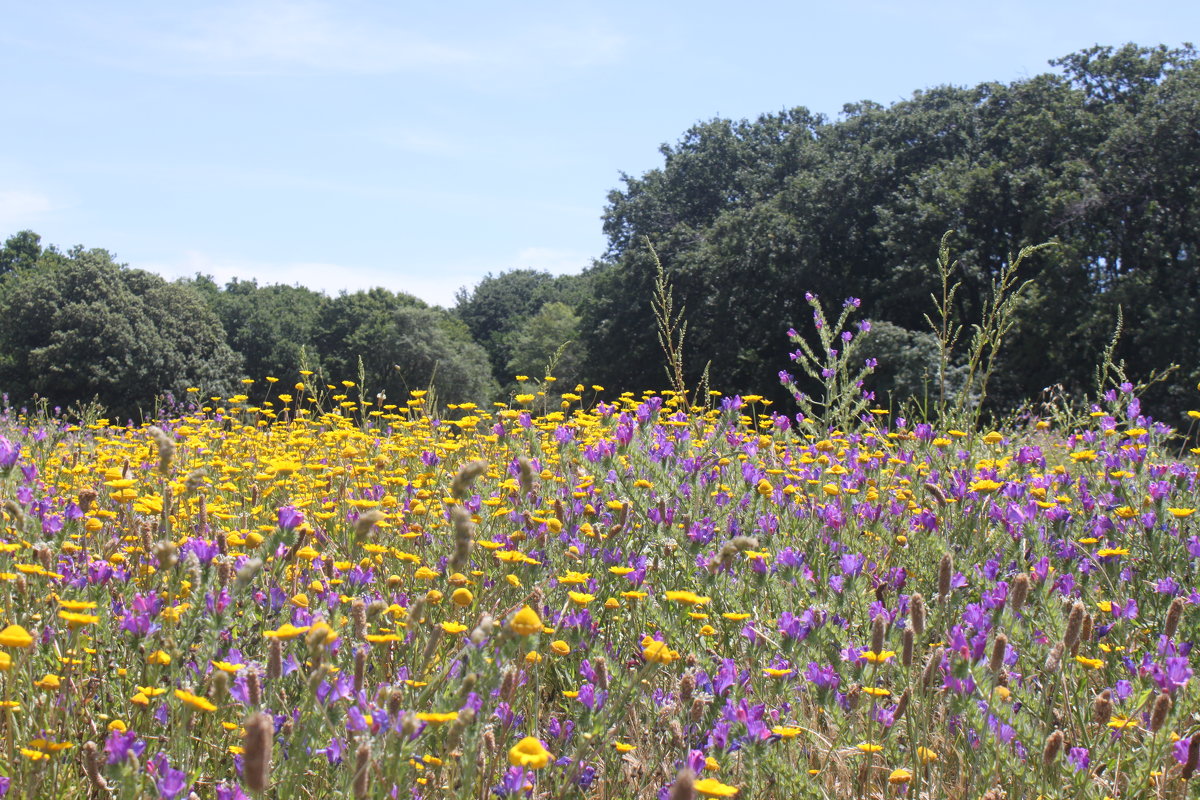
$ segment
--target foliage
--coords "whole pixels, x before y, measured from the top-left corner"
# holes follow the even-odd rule
[[[232,280],[222,288],[209,278],[198,276],[188,283],[201,293],[222,323],[230,347],[242,357],[244,374],[255,378],[291,374],[301,368],[302,349],[310,364],[320,364],[314,345],[318,335],[322,311],[329,300],[324,294],[302,287],[277,284],[260,286],[255,280]]]
[[[438,396],[485,402],[495,395],[496,387],[489,371],[486,352],[472,340],[464,325],[445,310],[430,307],[415,297],[376,288],[366,292],[345,293],[329,301],[323,308],[316,344],[327,375],[353,375],[362,363],[367,384],[359,389],[371,395],[381,391],[392,397],[402,396],[412,389],[433,389]]]
[[[1200,369],[1200,317],[1192,313],[1200,299],[1197,231],[1200,227],[1200,143],[1194,134],[1200,118],[1200,65],[1192,49],[1091,47],[1055,63],[1063,72],[966,88],[935,87],[889,107],[868,103],[848,105],[836,121],[798,109],[745,121],[714,120],[696,125],[675,144],[663,147],[663,163],[610,194],[604,222],[610,250],[591,278],[595,290],[582,306],[583,332],[600,381],[623,389],[654,384],[660,361],[646,300],[652,293],[654,266],[639,243],[651,235],[681,305],[690,309],[689,343],[699,358],[683,367],[694,378],[708,359],[728,390],[752,390],[764,376],[786,368],[776,343],[807,314],[803,294],[861,297],[866,317],[920,331],[930,294],[938,294],[939,241],[947,229],[959,232],[947,244],[958,262],[951,316],[959,321],[984,319],[998,279],[1027,246],[1053,241],[1058,246],[1028,254],[1015,281],[1027,287],[1012,304],[1004,349],[993,362],[983,413],[1010,407],[1059,381],[1070,391],[1085,391],[1119,305],[1126,309],[1129,334],[1119,352],[1143,375],[1181,362],[1189,374]],[[1153,386],[1145,399],[1176,423],[1186,409],[1179,380]]]
[[[238,356],[227,346],[221,325],[197,293],[185,285],[169,283],[156,275],[119,266],[106,251],[75,248],[64,255],[50,250],[40,254],[36,263],[9,272],[0,288],[0,380],[14,402],[25,402],[36,394],[62,405],[95,398],[115,414],[135,417],[163,391],[182,397],[188,386],[217,394],[227,391],[239,366]]]
[[[518,325],[509,335],[508,349],[512,354],[506,366],[508,374],[541,377],[552,374],[563,385],[572,386],[585,380],[587,355],[580,344],[580,317],[569,304],[549,300],[538,311]]]
[[[487,276],[471,290],[459,289],[454,312],[466,325],[472,337],[487,351],[494,379],[502,386],[509,386],[515,373],[509,366],[510,362],[522,363],[521,372],[539,372],[544,365],[544,361],[534,369],[528,365],[544,357],[544,341],[531,341],[528,335],[522,332],[545,304],[552,302],[562,303],[573,308],[579,303],[585,291],[584,280],[577,276],[553,276],[549,273],[525,269],[518,269]],[[534,345],[534,351],[520,351],[518,347]],[[583,349],[576,346],[576,358]],[[554,342],[555,349],[565,340]],[[561,317],[561,311],[550,314]]]
[[[269,407],[237,395],[140,426],[0,411],[0,697],[0,790],[9,797],[304,798],[653,798],[662,796],[847,797],[1185,797],[1195,794],[1198,763],[1200,537],[1196,531],[1198,449],[1177,458],[1165,449],[1169,429],[1144,416],[1129,386],[1110,389],[1077,429],[1055,429],[1042,418],[1003,431],[947,430],[878,415],[847,433],[804,433],[759,397],[724,397],[713,410],[689,409],[682,395],[625,395],[587,407],[572,393],[551,413],[529,412],[530,397],[492,410],[457,404],[458,419],[429,416],[425,389],[365,407],[300,375]],[[434,310],[403,302],[392,313],[433,322]]]

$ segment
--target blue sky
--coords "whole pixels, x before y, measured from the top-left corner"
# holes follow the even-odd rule
[[[0,238],[30,227],[48,243],[107,248],[125,263],[172,277],[196,274],[301,284],[329,292],[381,286],[445,305],[489,272],[528,268],[577,273],[605,251],[600,216],[622,173],[638,174],[660,164],[659,144],[676,141],[691,124],[718,116],[743,119],[800,105],[836,117],[844,103],[868,99],[888,105],[928,86],[1014,80],[1048,71],[1047,60],[1099,43],[1179,44],[1200,34],[1200,2],[1063,2],[634,2],[454,3],[258,0],[239,2],[5,2],[0,42]]]

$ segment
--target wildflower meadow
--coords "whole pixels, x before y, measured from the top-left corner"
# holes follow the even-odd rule
[[[11,411],[0,422],[0,688],[0,794],[12,798],[612,798],[1103,798],[1196,796],[1200,710],[1192,647],[1200,632],[1198,453],[1143,413],[1131,384],[1114,386],[1074,418],[1028,414],[999,430],[943,428],[867,406],[834,427],[756,397],[671,391],[608,396],[602,387],[527,380],[508,404],[440,404],[421,390],[393,403],[350,381],[329,383],[301,374],[246,382],[264,400],[189,392],[185,402],[144,425]]]

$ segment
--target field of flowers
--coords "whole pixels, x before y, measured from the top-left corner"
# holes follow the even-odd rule
[[[1180,451],[1127,391],[1113,390],[1081,430],[1061,430],[1038,420],[1004,432],[940,430],[877,412],[851,432],[817,431],[754,397],[717,397],[697,408],[671,393],[606,398],[602,388],[533,384],[509,406],[450,405],[439,414],[422,391],[396,405],[361,397],[353,383],[315,388],[271,382],[268,402],[216,398],[142,427],[11,414],[0,421],[0,688],[0,796],[28,798],[458,797],[615,798],[771,797],[1104,798],[1196,796],[1200,706],[1191,645],[1200,635],[1198,450]]]

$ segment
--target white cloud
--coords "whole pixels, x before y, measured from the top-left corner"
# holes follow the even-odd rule
[[[212,10],[208,7],[188,32],[163,35],[157,42],[162,52],[200,69],[239,74],[284,72],[385,73],[420,67],[444,67],[469,63],[475,58],[468,50],[421,39],[395,27],[360,25],[334,14],[332,8],[319,3],[269,0]]]
[[[194,250],[185,252],[179,259],[170,262],[138,263],[136,267],[160,274],[168,278],[190,278],[198,274],[211,276],[221,286],[236,278],[244,281],[255,280],[261,285],[277,284],[298,285],[334,296],[343,291],[351,292],[379,287],[413,295],[431,304],[448,307],[454,304],[454,295],[458,287],[478,279],[473,273],[443,269],[423,269],[416,274],[334,263],[298,261],[262,261],[237,257],[215,256]]]
[[[38,192],[22,190],[0,190],[0,235],[6,235],[35,224],[54,208],[50,198],[46,195]]]
[[[355,6],[315,0],[256,0],[218,5],[178,6],[198,10],[183,18],[169,9],[152,18],[92,23],[92,29],[105,24],[107,37],[122,42],[126,55],[147,70],[229,75],[381,75],[416,72],[477,81],[511,80],[515,73],[525,77],[554,77],[556,70],[594,67],[615,62],[627,50],[627,39],[601,19],[574,16],[536,21],[511,15],[496,23],[462,17],[466,12],[459,8],[434,18],[439,30],[434,34],[420,32],[417,27],[354,11]]]
[[[525,268],[549,272],[553,274],[561,274],[579,272],[591,264],[595,255],[578,251],[541,247],[530,247],[520,250],[512,260],[513,268]]]

